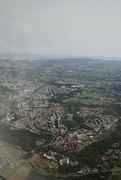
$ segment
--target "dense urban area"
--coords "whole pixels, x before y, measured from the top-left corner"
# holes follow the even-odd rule
[[[75,59],[60,59],[22,60],[0,60],[0,178],[10,180],[23,180],[33,180],[40,179],[44,180],[69,179],[95,180],[99,179],[110,180],[121,178],[121,91],[121,62],[112,60],[108,61],[104,60],[84,59]]]

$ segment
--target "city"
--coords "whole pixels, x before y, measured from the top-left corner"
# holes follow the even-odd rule
[[[100,171],[110,173],[112,172],[113,166],[112,161],[121,159],[121,145],[119,141],[115,139],[111,139],[106,151],[99,154],[99,161],[93,163],[95,164],[85,166],[86,159],[83,159],[83,164],[79,158],[79,154],[87,148],[94,144],[104,140],[115,132],[121,115],[120,111],[121,105],[121,72],[120,74],[121,63],[118,61],[114,63],[114,61],[98,61],[90,59],[64,59],[59,59],[57,60],[41,60],[37,61],[27,60],[29,61],[0,60],[0,83],[0,123],[1,127],[0,134],[0,171],[2,176],[8,178],[11,174],[11,178],[23,171],[24,168],[28,170],[22,174],[23,178],[28,174],[33,172],[33,169],[39,171],[42,176],[54,176],[61,177],[61,174],[68,174],[73,173],[73,176],[80,176],[90,174],[94,174]],[[20,167],[20,172],[16,170]],[[88,160],[90,164],[91,160]]]

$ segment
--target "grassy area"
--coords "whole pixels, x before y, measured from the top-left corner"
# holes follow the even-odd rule
[[[106,98],[102,97],[101,96],[99,92],[98,94],[98,91],[91,89],[83,88],[85,89],[79,89],[76,91],[66,93],[68,94],[63,94],[59,95],[55,98],[52,98],[50,102],[60,103],[61,104],[69,107],[70,105],[74,104],[78,104],[78,108],[80,105],[82,106],[85,104],[80,104],[82,99],[93,101],[94,99],[94,101],[97,100],[103,102],[116,102],[116,99],[114,98],[104,97]],[[77,93],[80,93],[80,96],[77,96]],[[94,105],[90,105],[90,107],[92,106]],[[98,106],[100,105],[96,105],[96,107]]]
[[[68,114],[67,116],[67,120],[73,120],[73,115],[75,114]]]
[[[65,103],[69,103],[73,102],[71,103],[77,102],[81,99],[88,99],[97,100],[101,100],[101,97],[100,94],[93,90],[89,89],[84,89],[80,97],[76,97],[76,93],[75,95],[73,91],[73,94],[69,94],[67,97],[67,95],[63,97],[62,98],[62,102]],[[102,99],[102,100],[107,101],[105,100],[109,101],[107,100],[111,101],[114,101],[114,99],[110,98],[106,99]]]
[[[81,98],[88,99],[96,99],[94,100],[99,99],[102,97],[97,93],[97,92],[89,90],[84,90],[81,96]]]

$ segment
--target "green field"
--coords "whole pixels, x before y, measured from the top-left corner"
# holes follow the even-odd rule
[[[101,97],[96,91],[86,90],[85,89],[82,93],[81,98],[88,99],[94,99],[97,100],[95,99],[100,99]]]
[[[100,94],[99,95],[96,91],[90,90],[85,89],[82,93],[80,97],[74,97],[74,95],[69,97],[67,96],[63,97],[62,100],[63,103],[74,102],[76,102],[82,99],[89,99],[96,100],[100,100],[101,97]]]
[[[73,120],[73,115],[75,114],[68,114],[67,116],[67,120]]]

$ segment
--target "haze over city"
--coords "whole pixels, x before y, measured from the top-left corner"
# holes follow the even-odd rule
[[[121,1],[117,0],[100,0],[102,1],[94,0],[60,0],[62,1],[54,0],[48,0],[44,1],[40,0],[23,0],[19,1],[13,0],[10,1],[6,0],[0,0],[0,53],[7,54],[5,53],[14,54],[12,53],[36,54],[48,56],[60,56],[87,57],[110,58],[121,58],[121,22]]]

